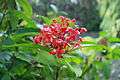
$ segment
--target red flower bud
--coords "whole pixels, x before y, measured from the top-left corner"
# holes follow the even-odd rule
[[[63,58],[62,54],[57,54],[58,59],[59,58]]]
[[[56,50],[54,50],[52,51],[48,53],[54,55],[57,53]]]
[[[78,44],[77,42],[75,45],[74,43],[74,48],[79,48],[80,46],[79,42]]]
[[[36,44],[40,43],[42,39],[42,37],[38,35],[33,38],[35,39],[33,39]]]
[[[53,23],[57,23],[57,20],[53,20]]]
[[[71,22],[75,23],[77,21],[74,19],[72,19]]]
[[[65,51],[61,49],[57,49],[57,53],[60,54],[66,53],[65,52]]]
[[[62,16],[59,16],[59,18],[64,19],[66,17]]]
[[[87,29],[85,28],[80,28],[79,32],[80,30],[80,34],[85,33],[83,32],[87,32]]]

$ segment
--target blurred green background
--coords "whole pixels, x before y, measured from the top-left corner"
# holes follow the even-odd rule
[[[113,37],[120,37],[120,6],[120,0],[30,0],[30,2],[32,5],[34,14],[42,15],[44,16],[53,17],[61,15],[66,16],[70,18],[74,18],[78,21],[77,22],[78,25],[86,27],[89,31],[94,31],[94,32],[103,30],[104,31],[108,32],[109,35]]]

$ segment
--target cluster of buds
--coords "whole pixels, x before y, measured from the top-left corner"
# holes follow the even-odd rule
[[[51,52],[48,53],[54,55],[55,55],[59,58],[60,58],[64,57],[61,55],[64,54],[73,49],[79,48],[80,46],[80,42],[82,42],[82,38],[79,36],[83,33],[87,31],[85,28],[77,28],[69,27],[72,23],[72,26],[75,26],[76,20],[74,19],[71,20],[65,17],[61,16],[60,15],[57,19],[53,19],[51,24],[49,25],[44,25],[44,26],[41,30],[40,28],[40,33],[34,37],[34,42],[37,44],[39,44],[43,46],[47,46],[47,47],[51,48]]]

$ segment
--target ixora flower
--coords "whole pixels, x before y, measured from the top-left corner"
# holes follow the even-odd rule
[[[72,23],[72,26],[75,26],[76,21],[77,20],[73,19],[72,20],[63,16],[59,16],[57,19],[53,19],[51,24],[49,25],[44,25],[44,26],[41,30],[40,28],[40,33],[34,37],[34,42],[37,44],[39,44],[43,46],[46,46],[52,49],[49,53],[49,54],[54,55],[55,55],[59,58],[60,58],[64,57],[61,55],[64,54],[68,52],[69,51],[71,51],[71,49],[75,49],[80,47],[80,42],[82,42],[82,38],[79,36],[83,33],[87,31],[87,29],[85,28],[77,28],[69,27]]]

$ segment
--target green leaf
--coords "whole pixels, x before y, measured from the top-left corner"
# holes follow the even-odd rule
[[[13,10],[9,10],[8,14],[9,16],[10,22],[10,26],[11,26],[13,31],[16,30],[17,30],[18,25],[17,27],[18,23],[18,19],[15,14]]]
[[[49,48],[41,46],[42,45],[38,45],[33,43],[22,43],[20,44],[7,45],[4,45],[2,46],[4,50],[5,49],[16,47],[22,47],[23,49],[28,48],[32,49],[30,48],[37,49],[38,49],[49,52],[51,50]]]
[[[32,17],[32,8],[29,2],[27,1],[29,0],[17,0],[17,1],[22,9],[25,15],[27,15],[29,18]]]
[[[89,45],[93,44],[96,44],[96,42],[89,41],[80,42],[84,45],[85,44],[91,44]]]
[[[109,63],[105,63],[103,67],[104,67],[103,70],[104,77],[107,79],[109,79],[110,75],[110,73],[111,69],[109,68],[111,68]]]
[[[49,65],[45,65],[47,66],[43,67],[42,71],[41,71],[43,75],[44,78],[45,76],[45,80],[54,80],[55,75],[52,71],[51,73],[50,66]],[[52,67],[51,66],[51,68],[52,68]],[[47,77],[46,78],[46,76],[47,76]]]
[[[3,63],[7,61],[10,61],[12,54],[11,56],[10,52],[4,51],[6,52],[1,52],[0,55],[0,62]]]
[[[14,13],[19,20],[21,19],[27,23],[23,26],[25,26],[26,29],[26,27],[29,28],[37,28],[36,25],[35,21],[32,20],[31,17],[29,17],[24,13],[20,11],[15,11],[14,9]]]
[[[68,15],[68,13],[64,11],[59,11],[59,13],[57,14],[62,15]]]
[[[10,45],[14,44],[14,41],[9,37],[7,37],[7,39],[6,37],[2,43],[4,45]]]
[[[74,72],[76,75],[76,77],[80,77],[82,73],[82,71],[80,65],[72,65],[68,63],[66,64],[69,66],[70,70]]]
[[[75,23],[69,22],[69,27],[75,27]]]
[[[35,35],[36,35],[36,32],[29,32],[27,33],[22,33],[11,35],[11,39],[15,42],[18,43],[26,42],[30,42],[30,39],[26,39]],[[31,41],[32,41],[32,40],[31,39]]]
[[[8,73],[4,75],[1,80],[11,80],[11,78],[8,74]]]
[[[114,60],[119,60],[120,58],[120,48],[119,47],[115,47],[115,48],[111,50],[111,51],[107,56],[109,59]]]
[[[94,63],[96,67],[97,70],[102,72],[103,76],[104,74],[105,79],[108,79],[110,75],[110,70],[111,72],[110,67],[110,62],[112,61],[107,61],[103,62],[96,62]]]
[[[10,75],[14,75],[12,76],[16,75],[20,76],[24,74],[27,70],[26,65],[28,65],[24,62],[19,60],[16,60],[14,64],[13,63],[12,67],[9,72],[12,74]]]
[[[108,39],[109,42],[120,42],[120,38],[110,37]]]
[[[50,25],[52,23],[51,19],[47,17],[41,16],[38,15],[37,17],[42,20],[43,20],[44,23]]]
[[[67,62],[73,62],[77,64],[79,64],[83,62],[83,58],[81,56],[77,55],[78,56],[72,55],[68,54],[70,55],[63,55],[64,58],[61,60],[66,63]]]
[[[31,63],[31,62],[33,59],[31,55],[26,53],[20,53],[16,55],[15,55],[17,59],[19,59],[25,61],[29,63]]]
[[[106,36],[107,32],[105,32],[101,31],[100,33],[99,31],[99,35],[103,37],[104,36]]]
[[[49,64],[56,65],[57,64],[57,60],[55,56],[56,55],[50,55],[49,52],[48,52],[44,50],[38,50],[38,52],[34,58],[35,60],[46,65]]]
[[[93,49],[97,51],[102,51],[103,49],[107,49],[107,47],[106,46],[97,44],[98,45],[88,46],[84,47],[92,50]]]
[[[55,13],[58,13],[58,9],[57,6],[56,6],[52,4],[50,6]]]

